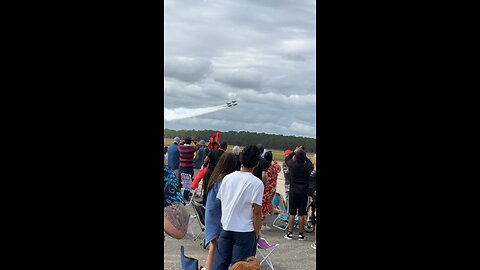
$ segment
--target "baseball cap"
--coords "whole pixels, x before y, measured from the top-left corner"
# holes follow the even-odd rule
[[[292,151],[288,149],[284,151],[285,156],[286,156],[292,153]]]
[[[199,143],[201,145],[205,145],[205,141],[204,140],[200,140]]]
[[[180,142],[180,138],[179,137],[175,137],[173,140],[174,142],[179,143]]]

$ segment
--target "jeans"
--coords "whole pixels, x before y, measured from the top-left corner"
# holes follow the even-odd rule
[[[217,243],[215,250],[214,260],[212,269],[221,270],[227,270],[230,265],[235,263],[238,261],[243,260],[251,256],[255,256],[256,252],[257,239],[256,238],[255,231],[249,232],[238,232],[228,231],[222,230],[218,238]]]

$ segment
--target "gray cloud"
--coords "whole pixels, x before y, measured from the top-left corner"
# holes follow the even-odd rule
[[[244,70],[227,70],[218,72],[214,75],[214,79],[219,82],[229,85],[233,87],[244,89],[260,89],[261,85],[262,77],[261,73],[253,69],[248,69]]]
[[[178,79],[187,82],[191,82],[191,83],[199,81],[206,77],[211,71],[211,62],[207,60],[183,57],[165,57],[164,68],[164,76]]]
[[[164,48],[165,64],[164,82],[165,108],[171,109],[180,107],[195,108],[219,105],[233,99],[238,100],[238,106],[195,118],[176,121],[164,121],[164,127],[178,129],[195,129],[244,130],[289,135],[315,137],[316,83],[316,54],[315,1],[266,0],[262,1],[248,0],[239,1],[231,0],[200,1],[192,0],[165,0],[165,25]]]

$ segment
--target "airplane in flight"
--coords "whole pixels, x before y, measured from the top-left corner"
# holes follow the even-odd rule
[[[230,107],[238,105],[236,102],[236,100],[231,100],[233,101],[229,102],[226,103],[228,107]]]

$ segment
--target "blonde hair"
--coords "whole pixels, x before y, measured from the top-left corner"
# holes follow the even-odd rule
[[[313,162],[315,172],[316,170],[316,153],[313,157]]]
[[[232,152],[236,155],[238,155],[240,152],[240,147],[236,145],[233,147],[233,148]]]

